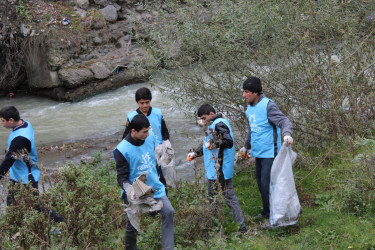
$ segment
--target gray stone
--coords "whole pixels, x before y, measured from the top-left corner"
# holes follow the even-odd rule
[[[128,41],[131,40],[131,35],[125,35],[123,38],[124,41]]]
[[[100,62],[95,62],[97,63],[92,64],[90,68],[93,73],[95,78],[98,79],[104,79],[108,77],[111,73],[109,69],[108,69],[104,63]]]
[[[144,7],[141,5],[139,5],[135,8],[136,12],[141,13],[145,11]]]
[[[86,56],[82,54],[83,55],[79,55],[78,59],[82,61],[85,61],[86,60]]]
[[[83,9],[79,8],[75,10],[76,14],[78,14],[81,18],[85,18],[87,14],[87,11]]]
[[[89,6],[89,0],[74,0],[74,2],[73,0],[74,4],[80,8],[87,10]]]
[[[87,84],[88,83],[94,79],[94,76],[91,70],[87,68],[71,68],[67,69],[63,69],[58,72],[59,76],[59,77],[63,83],[67,88],[72,88]]]
[[[104,8],[99,10],[99,11],[107,21],[113,22],[117,20],[118,16],[116,8],[112,5],[109,5]]]
[[[106,0],[94,0],[94,1],[96,5],[105,6],[109,5],[109,2]]]
[[[102,43],[103,42],[101,38],[97,36],[93,39],[93,43],[96,45],[98,45]]]

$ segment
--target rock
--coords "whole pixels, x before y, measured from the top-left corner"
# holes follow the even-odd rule
[[[109,2],[106,0],[94,0],[95,4],[97,5],[104,6],[102,7],[109,5]]]
[[[80,86],[88,83],[94,79],[94,76],[91,70],[87,68],[70,68],[68,69],[63,69],[58,72],[59,77],[63,83],[67,88],[72,88]]]
[[[75,10],[76,14],[78,14],[81,18],[85,18],[87,14],[87,11],[83,9],[79,8]]]
[[[117,20],[118,16],[116,8],[112,5],[109,5],[104,8],[99,10],[99,11],[107,21],[113,22]]]
[[[103,42],[101,38],[97,36],[93,39],[94,46],[95,45],[99,45]]]
[[[93,73],[95,78],[98,79],[103,79],[108,77],[111,73],[109,69],[108,69],[104,63],[100,62],[96,62],[90,66],[90,68]]]
[[[20,28],[20,30],[23,36],[25,37],[29,34],[30,30],[28,27],[27,29],[23,23],[21,23]]]
[[[73,3],[80,8],[87,10],[89,6],[89,0],[74,0]]]
[[[135,9],[135,11],[139,13],[143,13],[145,10],[143,6],[142,5],[138,5]]]

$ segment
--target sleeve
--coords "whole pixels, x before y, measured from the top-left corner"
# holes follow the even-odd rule
[[[222,149],[228,148],[232,148],[234,143],[233,140],[232,136],[230,135],[230,131],[228,127],[225,123],[221,122],[219,122],[215,125],[215,129],[221,136],[221,142],[219,142],[219,145],[216,145]]]
[[[162,116],[161,124],[161,128],[162,136],[163,140],[169,140],[169,136],[170,138],[169,134],[168,127],[167,129],[166,123],[163,117]]]
[[[199,157],[203,155],[203,144],[201,144],[195,151],[197,157]]]
[[[248,132],[245,142],[244,146],[248,151],[251,147],[251,129],[248,123]]]
[[[268,120],[270,123],[275,125],[281,128],[283,132],[283,136],[289,135],[290,137],[292,134],[292,125],[289,119],[281,112],[279,108],[275,102],[270,101],[267,106],[267,114]]]
[[[114,152],[114,156],[116,164],[117,176],[118,183],[122,189],[124,183],[130,183],[129,178],[130,171],[128,162],[118,149],[117,148]]]
[[[122,139],[124,139],[130,132],[129,123],[130,123],[128,119],[127,120],[125,130],[123,134]]]
[[[6,155],[3,161],[0,166],[0,180],[6,174],[14,163],[16,159],[15,160],[14,154],[16,154],[24,150],[25,150],[30,153],[31,149],[31,143],[27,138],[20,136],[16,137],[12,141],[7,154]]]

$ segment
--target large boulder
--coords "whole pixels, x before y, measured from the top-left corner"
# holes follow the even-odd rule
[[[65,69],[59,70],[58,74],[61,81],[62,81],[64,86],[68,88],[74,88],[88,83],[93,80],[94,80],[94,75],[92,71],[88,68],[67,68],[69,69]]]
[[[98,79],[104,79],[108,77],[111,73],[110,71],[104,63],[100,62],[96,62],[90,66],[90,68],[93,73],[95,78]]]

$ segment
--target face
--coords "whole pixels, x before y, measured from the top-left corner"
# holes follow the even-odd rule
[[[150,108],[151,100],[140,99],[137,103],[141,112],[145,114],[147,114]]]
[[[248,90],[243,90],[243,94],[242,95],[244,98],[246,102],[247,103],[252,104],[256,102],[258,97],[258,94],[254,92],[252,92]]]
[[[132,129],[131,134],[132,137],[137,140],[141,140],[144,141],[149,135],[149,131],[150,127],[148,128],[144,128],[139,131],[137,131],[134,129]]]
[[[211,119],[215,117],[216,115],[215,113],[211,112],[207,115],[204,115],[200,116],[200,118],[205,125],[207,125],[210,120]]]
[[[10,118],[8,122],[6,119],[2,118],[1,117],[1,122],[3,127],[8,128],[13,128],[14,120],[13,118]]]

